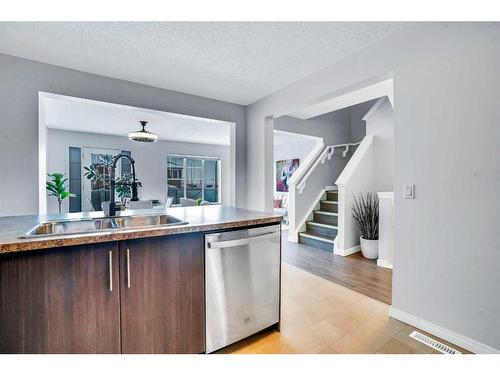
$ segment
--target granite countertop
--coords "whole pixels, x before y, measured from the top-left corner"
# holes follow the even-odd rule
[[[242,227],[263,224],[280,223],[282,216],[278,215],[226,206],[214,205],[210,206],[178,207],[165,209],[131,210],[118,213],[122,216],[157,214],[168,214],[188,223],[183,225],[167,226],[156,226],[128,229],[108,230],[89,233],[66,235],[44,236],[33,238],[21,238],[25,234],[39,223],[47,221],[100,218],[104,217],[103,212],[92,212],[57,215],[35,215],[0,217],[0,253],[7,253],[75,245],[141,238],[192,232],[206,231]]]

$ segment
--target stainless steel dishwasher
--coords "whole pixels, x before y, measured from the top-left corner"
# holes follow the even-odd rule
[[[211,234],[205,235],[205,267],[206,275],[205,279],[206,299],[206,352],[210,353],[256,333],[279,322],[280,254],[280,225],[269,226]]]

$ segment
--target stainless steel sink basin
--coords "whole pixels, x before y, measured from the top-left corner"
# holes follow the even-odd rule
[[[146,227],[183,225],[188,224],[172,216],[164,214],[157,215],[123,216],[125,217],[71,220],[51,221],[40,223],[29,231],[22,237],[33,237],[89,233],[103,231],[115,231],[120,230]]]
[[[75,233],[82,233],[113,229],[116,225],[113,219],[83,219],[81,220],[77,220],[55,221],[40,223],[26,234],[26,236],[32,236],[55,235]]]
[[[172,216],[168,215],[146,215],[142,216],[138,216],[118,217],[114,219],[117,224],[120,228],[132,228],[150,226],[155,226],[176,225],[185,224],[180,220]]]

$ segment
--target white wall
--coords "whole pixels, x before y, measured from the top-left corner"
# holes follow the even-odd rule
[[[365,49],[250,106],[247,112],[247,179],[252,182],[247,193],[247,205],[262,210],[272,201],[271,169],[272,149],[266,139],[270,135],[264,124],[270,123],[269,117],[278,117],[319,101],[327,95],[344,92],[392,77],[394,81],[395,199],[395,243],[393,293],[393,306],[411,315],[494,348],[500,349],[500,290],[500,262],[497,229],[500,218],[500,133],[498,129],[500,86],[500,25],[495,23],[419,23]],[[416,183],[416,199],[403,201],[403,185]]]
[[[323,139],[319,137],[312,137],[300,135],[294,133],[275,131],[274,134],[274,153],[273,158],[274,166],[276,166],[276,161],[294,159],[299,159],[299,166],[308,161],[311,157],[310,153],[314,150],[317,145],[323,143]],[[282,143],[276,138],[280,137],[280,133],[286,134],[286,142]],[[274,191],[276,191],[276,184],[274,184]]]
[[[361,194],[393,191],[394,175],[394,133],[393,110],[388,98],[384,97],[372,102],[372,106],[363,118],[366,123],[366,137],[336,181],[339,189],[339,214],[338,237],[336,241],[335,253],[344,256],[349,255],[359,250],[360,234],[352,214],[352,208],[354,204],[354,196],[358,197]]]
[[[297,137],[297,138],[286,143],[274,146],[274,161],[284,160],[291,159],[298,159],[302,162],[308,156],[311,151],[318,143],[322,141],[321,138],[314,139],[314,138]]]
[[[379,204],[379,232],[378,253],[377,265],[382,267],[391,268],[393,267],[394,246],[394,192],[378,192]]]
[[[388,98],[385,97],[380,99],[374,104],[373,111],[369,113],[365,116],[366,126],[366,135],[374,135],[373,154],[373,164],[374,166],[372,187],[374,192],[382,192],[393,191],[394,187],[394,132],[393,109]]]
[[[208,145],[182,142],[160,141],[153,143],[132,142],[126,137],[48,129],[47,142],[47,167],[48,173],[60,172],[68,173],[68,147],[78,147],[107,148],[131,151],[133,157],[136,162],[135,166],[137,179],[142,183],[142,188],[139,188],[139,196],[140,200],[159,199],[165,202],[166,192],[166,166],[167,154],[179,154],[221,157],[221,185],[222,203],[229,206],[230,172],[230,153],[229,146]],[[52,197],[47,197],[47,205],[48,213],[57,213],[57,200]],[[69,203],[66,199],[63,208],[63,212],[67,212]]]
[[[246,130],[245,107],[229,103],[161,89],[125,81],[99,76],[0,54],[0,167],[2,174],[0,181],[0,196],[9,198],[0,200],[0,215],[16,215],[37,213],[39,208],[38,183],[38,110],[38,96],[40,91],[138,107],[221,120],[235,123],[236,197],[236,206],[245,206],[246,186]]]
[[[375,192],[373,175],[375,170],[374,159],[373,135],[367,135],[363,140],[336,181],[338,188],[338,232],[335,245],[335,254],[346,256],[358,251],[360,242],[359,238],[360,234],[355,221],[352,215],[352,208],[354,204],[354,196],[358,196],[367,192]]]

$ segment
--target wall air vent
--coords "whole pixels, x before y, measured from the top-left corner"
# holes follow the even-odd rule
[[[415,331],[413,331],[409,336],[414,339],[440,352],[446,354],[462,354],[461,352],[451,347],[441,343],[419,332]]]

